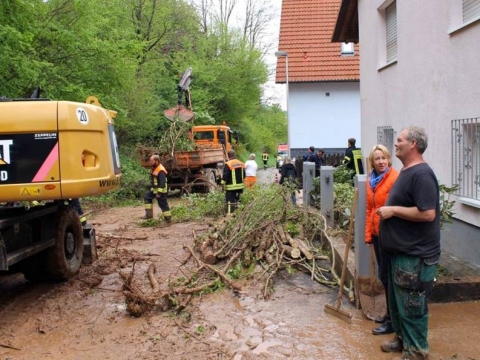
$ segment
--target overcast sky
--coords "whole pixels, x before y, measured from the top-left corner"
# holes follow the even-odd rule
[[[265,3],[268,13],[271,14],[271,19],[267,25],[265,33],[262,39],[263,47],[265,47],[265,60],[269,68],[270,77],[268,82],[264,87],[264,101],[270,104],[276,103],[281,105],[282,110],[286,110],[286,84],[275,84],[276,58],[274,54],[278,49],[278,40],[280,25],[280,20],[282,0],[258,0],[258,3]],[[231,25],[238,27],[239,25],[241,27],[244,21],[245,11],[245,0],[237,0],[234,10],[235,15],[231,17]]]

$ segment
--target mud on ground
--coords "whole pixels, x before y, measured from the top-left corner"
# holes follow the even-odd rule
[[[282,274],[276,278],[275,291],[270,300],[263,300],[260,284],[244,280],[241,292],[224,291],[192,298],[185,311],[179,314],[154,310],[136,318],[127,313],[119,271],[130,274],[135,259],[135,280],[145,292],[151,291],[146,273],[151,262],[157,267],[156,278],[162,288],[168,286],[168,282],[185,275],[178,266],[186,254],[183,245],[193,245],[193,231],[199,233],[207,229],[207,223],[178,223],[167,227],[143,228],[139,226],[142,208],[130,208],[105,209],[91,220],[96,228],[99,259],[94,265],[83,267],[78,277],[65,283],[47,283],[35,284],[25,281],[22,275],[1,276],[0,281],[0,358],[9,359],[266,359],[390,359],[393,355],[380,353],[379,344],[390,336],[373,336],[370,331],[376,325],[344,301],[345,308],[353,314],[353,320],[350,324],[324,313],[325,303],[334,303],[337,293],[312,281],[305,273]],[[480,317],[480,303],[435,304],[431,306],[431,359],[479,359],[478,328]]]

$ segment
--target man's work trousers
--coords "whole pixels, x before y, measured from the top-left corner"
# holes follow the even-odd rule
[[[388,293],[389,309],[393,328],[398,336],[402,339],[404,348],[403,352],[404,356],[414,355],[427,356],[429,351],[428,336],[428,311],[427,300],[433,290],[433,286],[437,265],[436,263],[432,264],[427,263],[422,258],[400,254],[391,254],[390,261],[390,267],[388,283]]]
[[[164,217],[171,217],[171,214],[169,206],[167,200],[167,193],[160,193],[160,195],[158,198],[150,189],[146,194],[144,198],[144,202],[145,206],[146,209],[151,208],[153,203],[153,199],[157,199],[158,204],[163,213]]]
[[[226,205],[226,213],[228,214],[233,213],[238,205],[239,199],[240,199],[240,195],[243,193],[243,189],[238,189],[240,190],[229,190],[225,191]]]

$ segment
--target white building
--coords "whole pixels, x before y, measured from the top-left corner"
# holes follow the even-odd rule
[[[429,137],[429,145],[424,157],[434,170],[441,184],[449,185],[458,184],[460,188],[456,195],[455,222],[442,235],[443,248],[475,264],[480,265],[480,63],[480,0],[425,0],[419,1],[371,0],[367,1],[343,0],[332,40],[337,42],[352,41],[361,43],[362,56],[360,65],[361,91],[361,131],[363,148],[368,149],[377,143],[383,143],[393,150],[393,145],[399,132],[406,126],[413,125],[424,127]],[[400,170],[401,164],[397,158],[392,164]]]
[[[292,156],[304,155],[309,146],[326,149],[326,153],[344,152],[348,138],[357,138],[357,147],[361,147],[360,120],[359,50],[358,46],[332,43],[331,40],[341,0],[282,0],[282,9],[278,51],[284,54],[277,59],[276,83],[286,83],[287,77],[286,60],[288,56],[288,95],[287,107],[289,123],[289,138]]]

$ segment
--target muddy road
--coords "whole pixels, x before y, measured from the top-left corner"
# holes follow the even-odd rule
[[[184,313],[177,315],[167,312],[155,311],[136,319],[127,313],[119,271],[130,272],[132,265],[132,254],[140,254],[141,260],[135,263],[136,274],[145,280],[148,264],[154,263],[158,270],[156,275],[161,286],[166,286],[169,280],[184,276],[178,265],[185,254],[184,246],[193,244],[193,232],[200,233],[208,228],[205,223],[175,223],[167,227],[141,228],[139,218],[144,213],[141,207],[105,209],[90,219],[97,231],[99,260],[94,265],[83,267],[78,277],[64,283],[29,283],[20,275],[0,276],[0,359],[199,359],[392,359],[394,355],[381,353],[379,344],[391,336],[372,336],[371,329],[377,325],[366,319],[360,310],[348,308],[353,314],[352,325],[324,313],[325,302],[333,303],[337,293],[310,280],[308,275],[300,273],[291,274],[283,273],[276,278],[274,295],[268,300],[262,300],[261,284],[245,280],[241,291],[237,293],[227,290],[194,298]],[[431,359],[480,359],[480,345],[478,333],[480,326],[480,302],[432,304],[430,330]],[[268,169],[262,176],[273,181],[273,170]]]

